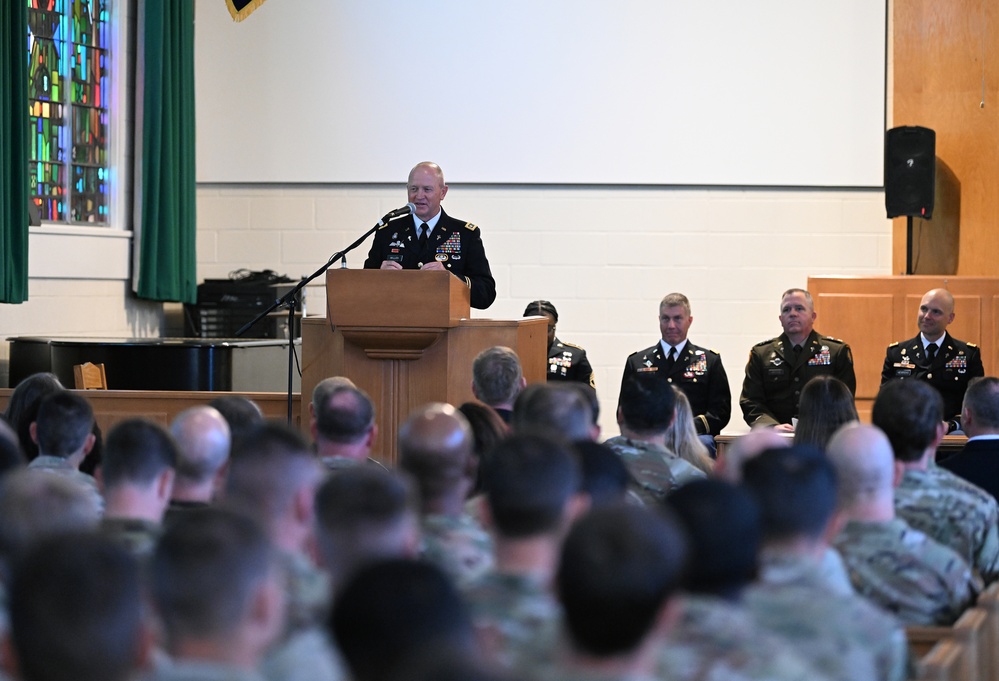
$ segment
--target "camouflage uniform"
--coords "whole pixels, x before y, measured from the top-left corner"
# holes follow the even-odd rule
[[[999,506],[990,494],[950,472],[931,464],[928,470],[907,469],[900,484],[895,491],[895,512],[912,527],[921,531],[960,554],[979,574],[987,583],[999,578]]]
[[[466,600],[470,607],[476,628],[490,647],[494,649],[497,660],[506,667],[530,670],[550,655],[557,641],[561,609],[546,583],[537,577],[490,571],[468,586],[464,593]]]
[[[290,632],[311,627],[323,621],[326,615],[331,597],[331,587],[328,574],[315,567],[308,558],[301,554],[282,551],[281,558],[285,569],[287,586],[286,591],[287,599],[286,631]]]
[[[694,480],[706,477],[704,473],[663,446],[629,439],[623,436],[618,436],[606,440],[604,444],[614,450],[627,466],[631,480],[629,486],[647,505],[657,505],[673,489]]]
[[[146,520],[134,518],[110,518],[106,517],[101,520],[100,532],[121,545],[139,559],[145,559],[150,556],[162,531],[162,525]]]
[[[761,556],[760,582],[745,591],[743,603],[754,619],[771,632],[791,642],[795,649],[817,669],[833,679],[852,681],[867,679],[882,681],[903,681],[907,676],[907,645],[905,631],[900,622],[861,596],[840,594],[829,584],[818,559],[788,553],[764,551]]]
[[[295,632],[272,648],[261,663],[260,670],[263,676],[269,681],[344,681],[349,677],[344,663],[324,630],[317,627],[311,627]]]
[[[265,681],[264,677],[257,672],[219,663],[189,660],[167,660],[157,666],[155,672],[149,677],[149,681]]]
[[[842,558],[836,548],[828,547],[820,561],[819,567],[821,578],[828,589],[842,595],[855,595],[855,591]]]
[[[763,679],[770,681],[809,680],[826,679],[798,655],[787,642],[762,629],[743,607],[715,597],[700,595],[687,595],[682,602],[682,617],[669,636],[660,653],[658,678],[671,680],[716,679]]]
[[[906,625],[951,625],[975,597],[977,589],[970,567],[958,554],[909,526],[900,518],[882,522],[849,521],[833,542],[843,557],[856,591],[894,614]]]
[[[104,507],[104,502],[93,477],[78,470],[64,458],[45,455],[40,455],[28,464],[28,468],[43,470],[66,477],[81,486],[91,498],[96,506],[99,515],[103,515]]]
[[[420,556],[439,566],[454,579],[456,584],[463,587],[484,574],[493,564],[493,546],[491,537],[474,518],[466,514],[456,517],[434,514],[422,516],[421,523],[422,543]]]

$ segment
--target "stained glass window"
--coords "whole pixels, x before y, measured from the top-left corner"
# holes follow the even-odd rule
[[[108,152],[109,34],[108,0],[22,0],[28,2],[29,106],[31,133],[31,197],[38,207],[43,220],[66,222],[108,224],[110,193]]]

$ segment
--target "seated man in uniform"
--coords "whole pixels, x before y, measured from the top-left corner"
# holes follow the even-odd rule
[[[364,264],[364,269],[417,269],[449,272],[463,281],[471,289],[470,302],[473,308],[487,309],[496,298],[495,284],[477,226],[448,216],[440,206],[448,190],[441,168],[435,163],[421,162],[410,171],[407,188],[409,201],[416,207],[411,217],[405,217],[380,227]]]
[[[525,310],[523,316],[542,316],[548,318],[548,371],[546,375],[548,381],[576,381],[595,387],[593,370],[586,356],[586,352],[582,347],[561,341],[555,335],[558,318],[558,312],[552,303],[546,300],[538,300],[530,303]]]
[[[780,336],[757,344],[750,350],[740,402],[746,423],[752,426],[772,426],[781,431],[792,432],[801,392],[810,379],[819,375],[831,375],[842,381],[855,396],[856,384],[852,355],[849,345],[835,338],[821,336],[813,329],[816,316],[810,292],[793,287],[782,294],[779,319],[784,331]]]
[[[926,381],[939,391],[944,401],[944,417],[948,424],[948,432],[960,430],[960,416],[963,398],[971,378],[985,376],[979,348],[975,345],[955,339],[945,329],[955,318],[953,294],[944,289],[934,289],[923,295],[917,315],[917,322],[920,332],[917,336],[905,341],[892,343],[887,349],[882,372],[882,384],[893,378],[914,378]]]
[[[714,452],[713,438],[729,423],[731,411],[731,393],[727,377],[720,356],[716,351],[696,346],[688,341],[687,334],[693,319],[688,298],[680,293],[670,293],[663,298],[659,307],[659,322],[662,339],[653,346],[630,355],[625,366],[622,385],[629,376],[638,373],[651,374],[674,385],[684,393],[689,401],[698,434],[704,436],[705,444]]]

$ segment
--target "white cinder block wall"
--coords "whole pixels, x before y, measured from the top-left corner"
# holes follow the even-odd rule
[[[728,431],[746,430],[737,401],[750,345],[781,332],[777,317],[780,292],[790,287],[805,287],[809,275],[885,275],[891,271],[891,228],[880,191],[623,188],[557,188],[466,186],[449,177],[450,190],[443,204],[449,214],[479,224],[497,284],[498,298],[488,311],[472,311],[476,317],[517,318],[531,299],[549,298],[560,312],[559,338],[585,346],[594,367],[602,410],[601,424],[606,435],[617,434],[614,413],[624,361],[631,352],[652,345],[658,338],[658,301],[669,291],[682,291],[691,299],[694,319],[690,340],[721,351],[733,392],[733,416]],[[221,278],[237,268],[272,269],[292,277],[307,276],[378,221],[380,216],[406,202],[402,181],[399,186],[201,186],[198,193],[198,278]],[[308,314],[325,314],[324,279],[319,277],[308,289]],[[361,268],[370,240],[347,258],[349,267]]]

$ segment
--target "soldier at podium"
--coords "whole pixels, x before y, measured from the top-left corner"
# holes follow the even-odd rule
[[[364,269],[418,269],[447,271],[464,281],[470,289],[470,305],[478,309],[487,309],[494,301],[496,296],[495,283],[485,254],[480,232],[476,225],[449,217],[440,206],[448,190],[441,167],[431,162],[421,162],[410,171],[407,185],[408,199],[415,207],[413,215],[389,222],[378,230],[364,265]]]
[[[881,377],[882,384],[893,378],[914,378],[926,381],[939,391],[944,401],[944,419],[948,421],[949,433],[960,429],[960,415],[965,392],[971,378],[985,376],[979,348],[975,345],[955,339],[945,329],[955,319],[953,294],[944,289],[933,289],[926,293],[921,300],[916,322],[920,332],[916,337],[904,341],[892,343],[887,349]]]

